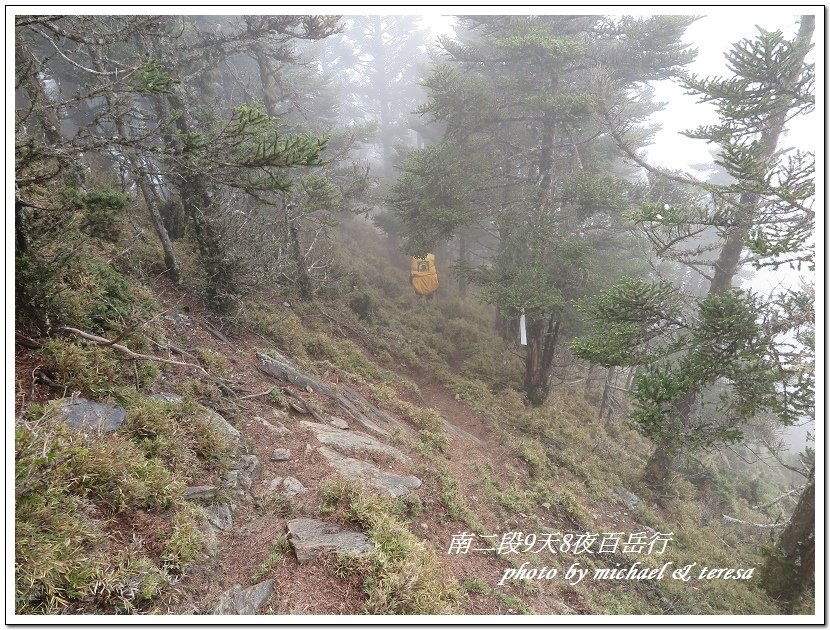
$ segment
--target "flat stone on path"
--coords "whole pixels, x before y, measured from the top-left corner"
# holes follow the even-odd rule
[[[323,446],[318,450],[342,476],[388,492],[393,497],[401,496],[421,486],[421,480],[414,476],[397,474],[384,471],[373,464],[346,456]]]
[[[372,551],[373,545],[363,533],[355,531],[348,531],[338,525],[314,519],[300,518],[288,522],[289,541],[293,546],[298,562],[303,563],[318,557],[323,551],[331,550],[336,553],[348,553],[358,555],[365,555]]]
[[[302,425],[313,430],[319,442],[342,451],[370,454],[380,454],[388,456],[402,462],[410,462],[409,458],[397,448],[384,443],[369,435],[361,432],[337,430],[322,424],[305,421],[300,421]]]
[[[308,492],[308,489],[298,480],[294,477],[288,476],[282,482],[282,486],[286,495],[291,496]]]
[[[83,398],[77,397],[58,400],[51,404],[58,409],[57,421],[64,424],[73,429],[91,435],[98,435],[114,432],[122,425],[126,417],[126,412],[123,408],[111,405],[93,402]]]
[[[236,584],[220,596],[214,611],[215,615],[255,615],[271,595],[273,591],[273,580],[267,580],[253,586],[243,589],[240,584]]]
[[[187,500],[207,500],[214,499],[217,495],[217,486],[206,485],[204,486],[191,486],[186,488],[183,494],[183,498]]]
[[[338,429],[344,430],[348,430],[349,426],[348,422],[336,416],[330,416],[329,421],[331,425]]]
[[[208,507],[205,511],[208,521],[215,527],[223,531],[229,531],[233,525],[233,517],[230,507],[226,504],[215,504]]]
[[[255,419],[260,422],[263,426],[276,436],[279,437],[283,437],[289,434],[289,429],[285,427],[282,423],[277,422],[276,424],[270,422],[259,416],[255,416]]]

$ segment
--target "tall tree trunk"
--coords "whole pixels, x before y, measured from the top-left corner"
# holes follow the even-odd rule
[[[661,489],[666,487],[673,471],[678,452],[672,444],[665,442],[655,444],[655,449],[647,462],[643,475],[643,479],[646,484],[657,489]]]
[[[458,279],[459,291],[460,296],[464,299],[467,295],[468,289],[468,281],[463,271],[467,267],[468,259],[468,249],[467,236],[463,233],[458,235],[459,250],[458,259],[462,269],[462,273],[460,274]]]
[[[744,241],[754,221],[760,199],[756,193],[744,192],[739,197],[739,215],[735,225],[729,232],[714,267],[714,274],[709,291],[709,295],[720,295],[729,290],[739,267]],[[792,93],[802,69],[805,57],[809,49],[815,26],[815,17],[806,15],[801,18],[799,31],[794,44],[794,58],[788,61],[790,73],[782,78],[782,94]],[[760,143],[763,148],[760,155],[761,164],[772,159],[775,153],[779,138],[786,122],[789,102],[780,104],[780,112],[773,116],[761,135]]]
[[[373,28],[375,57],[374,61],[375,69],[375,89],[379,103],[380,131],[384,177],[391,179],[393,175],[392,160],[392,132],[389,108],[389,98],[387,80],[386,57],[383,39],[383,25],[381,16],[373,16]]]
[[[164,224],[159,207],[159,199],[154,187],[147,174],[145,166],[136,151],[131,148],[127,148],[122,150],[129,163],[132,173],[144,199],[153,227],[162,247],[165,263],[166,273],[171,280],[176,283],[181,282],[181,270],[168,232]],[[121,116],[115,114],[114,123],[119,137],[126,141],[130,139],[130,132]],[[94,46],[90,46],[89,51],[97,71],[104,72],[104,65],[99,52]],[[114,111],[115,95],[109,87],[105,92],[105,98],[110,111]]]
[[[612,365],[607,371],[599,413],[599,419],[602,420],[606,411],[608,411],[609,419],[611,414],[611,393],[612,381],[614,380],[616,367]]]
[[[554,321],[554,317],[550,315],[543,319],[530,321],[527,326],[528,332],[528,347],[525,360],[524,390],[530,404],[535,407],[542,405],[547,399],[550,393],[552,373],[552,365],[559,334],[560,322]]]
[[[267,56],[261,45],[258,42],[253,49],[255,58],[258,66],[263,93],[263,101],[265,106],[266,112],[269,116],[276,116],[276,108],[274,84],[273,76],[269,68]]]
[[[810,471],[808,482],[803,491],[789,523],[782,533],[775,547],[769,555],[764,568],[764,586],[771,596],[782,602],[786,613],[791,613],[801,594],[814,585],[815,573],[815,466]]]
[[[290,203],[284,202],[284,213],[286,229],[290,239],[291,250],[295,265],[297,277],[296,284],[301,297],[308,300],[312,298],[312,286],[311,279],[308,272],[307,263],[303,253],[297,226],[297,219],[293,214]]]
[[[232,296],[238,292],[238,278],[223,241],[221,232],[216,225],[216,217],[217,211],[207,178],[202,174],[183,168],[178,174],[176,181],[184,210],[191,220],[199,250],[201,262],[205,270],[207,282],[207,296],[213,308],[223,312],[232,309]],[[186,135],[195,131],[189,115],[189,107],[177,94],[171,93],[168,97],[169,103],[161,99],[160,105],[165,114],[166,119],[170,119],[170,107],[180,112],[175,124],[178,130]],[[179,141],[174,137],[175,146],[179,148]]]

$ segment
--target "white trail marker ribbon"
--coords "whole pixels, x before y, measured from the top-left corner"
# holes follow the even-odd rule
[[[520,323],[519,321],[520,331],[520,344],[526,346],[527,344],[526,318],[525,316],[524,309],[522,309],[520,317]]]

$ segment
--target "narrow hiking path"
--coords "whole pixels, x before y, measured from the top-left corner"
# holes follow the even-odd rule
[[[418,385],[418,393],[403,387],[396,388],[400,399],[423,408],[432,408],[445,419],[446,451],[428,456],[413,448],[419,431],[389,409],[375,408],[378,433],[364,426],[317,387],[302,387],[264,372],[256,351],[267,341],[256,333],[239,328],[216,329],[203,306],[186,294],[168,291],[163,298],[172,312],[163,323],[168,340],[181,348],[208,350],[225,358],[224,376],[242,396],[228,399],[206,389],[201,402],[217,410],[243,434],[244,452],[223,479],[209,482],[218,486],[218,497],[231,507],[213,518],[207,544],[211,557],[179,583],[174,613],[210,613],[235,593],[267,583],[268,589],[256,602],[260,614],[353,614],[362,612],[366,596],[359,576],[338,574],[332,555],[301,563],[285,543],[290,522],[303,518],[331,520],[320,512],[320,488],[340,475],[352,476],[375,493],[390,479],[393,487],[416,496],[420,509],[408,517],[410,532],[435,550],[442,572],[468,587],[463,612],[470,614],[510,614],[520,612],[566,614],[591,611],[579,594],[561,591],[553,584],[526,590],[515,584],[496,585],[503,573],[520,559],[490,552],[448,553],[453,536],[472,532],[476,523],[488,536],[499,537],[508,531],[535,532],[540,528],[562,526],[560,514],[542,506],[529,506],[523,511],[498,504],[492,493],[517,493],[531,487],[532,469],[516,455],[511,433],[446,389],[428,367],[394,366],[396,372]],[[364,412],[371,413],[371,391],[361,383],[347,383],[337,369],[325,369],[318,384],[325,389],[354,391]],[[157,385],[160,391],[180,389],[186,370],[173,367]],[[286,393],[281,407],[266,394],[276,386]],[[346,434],[353,442],[332,444],[330,440]],[[608,520],[620,524],[619,515],[608,514]]]

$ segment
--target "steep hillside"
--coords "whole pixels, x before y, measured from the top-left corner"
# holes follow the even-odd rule
[[[412,293],[399,257],[366,221],[349,217],[339,228],[334,281],[311,302],[278,289],[247,300],[234,316],[219,318],[197,297],[196,287],[176,286],[152,271],[143,261],[157,259],[140,248],[93,251],[64,282],[63,299],[73,323],[37,340],[20,332],[16,349],[16,612],[128,612],[184,614],[774,614],[779,611],[758,585],[757,570],[769,531],[723,521],[722,513],[747,519],[750,505],[776,495],[774,483],[702,466],[695,484],[677,479],[672,496],[656,496],[638,482],[650,446],[620,419],[598,420],[600,389],[577,368],[555,386],[551,401],[539,409],[526,408],[516,388],[521,371],[509,345],[493,332],[494,314],[470,298],[459,298],[445,268],[437,300],[421,301]],[[756,569],[749,579],[697,578],[701,568]],[[671,571],[696,562],[690,582],[670,578]],[[663,578],[637,579],[640,569],[658,569],[672,562]],[[589,571],[581,581],[565,574],[575,563]],[[622,579],[600,569],[628,571]],[[109,406],[82,407],[83,399]]]

